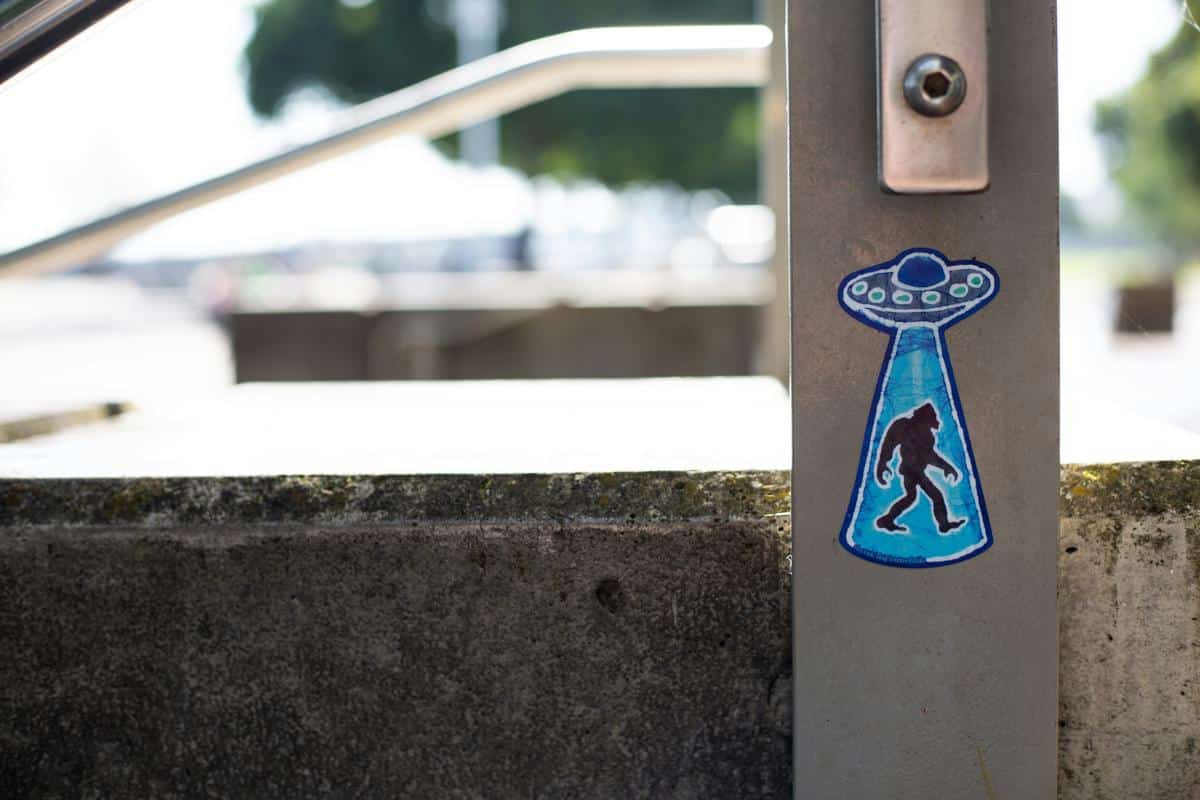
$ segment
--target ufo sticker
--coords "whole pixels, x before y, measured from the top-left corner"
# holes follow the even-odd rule
[[[896,567],[932,567],[953,564],[983,553],[994,540],[945,340],[945,330],[985,306],[996,294],[1000,285],[995,269],[978,261],[950,261],[937,250],[918,248],[902,252],[891,261],[851,273],[839,284],[838,299],[844,310],[858,321],[889,334],[888,346],[872,402],[855,483],[839,539],[848,552],[870,561]]]

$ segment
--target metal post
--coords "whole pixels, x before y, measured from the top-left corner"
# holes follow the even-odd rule
[[[500,31],[504,9],[499,0],[453,0],[453,14],[458,50],[458,64],[465,65],[493,54],[498,48]],[[465,129],[460,134],[461,155],[466,162],[479,166],[490,166],[500,161],[500,134],[499,119],[492,118]]]
[[[755,367],[757,372],[774,376],[786,385],[788,380],[790,335],[788,320],[788,287],[787,212],[788,188],[787,184],[786,85],[787,70],[785,24],[787,0],[759,0],[758,11],[759,21],[770,26],[773,34],[771,47],[769,77],[760,95],[761,110],[760,155],[759,175],[761,200],[770,207],[775,217],[775,247],[769,266],[775,282],[775,293],[770,303],[764,308]]]
[[[795,735],[796,798],[1010,798],[1049,800],[1055,796],[1057,650],[1056,607],[1058,440],[1058,289],[1055,4],[1053,0],[994,1],[982,27],[987,52],[954,52],[954,40],[934,38],[924,50],[953,59],[916,64],[921,52],[889,53],[877,62],[877,7],[869,1],[790,0],[788,25],[792,339]],[[990,188],[973,194],[893,194],[881,188],[880,123],[883,106],[904,125],[927,126],[931,136],[954,135],[959,119],[971,125],[968,165],[888,159],[895,189],[936,192],[949,175],[967,190],[990,178]],[[922,90],[936,98],[959,89],[961,65],[967,89],[960,108],[940,118],[905,97]],[[912,0],[940,20],[974,4],[972,0]],[[898,58],[921,68],[904,95],[904,70],[878,75]],[[903,0],[879,0],[879,8],[904,11]]]

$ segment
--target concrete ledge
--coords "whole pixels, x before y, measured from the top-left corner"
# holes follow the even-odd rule
[[[1159,461],[1151,462],[1079,466],[1071,465],[1063,467],[1061,487],[1061,517],[1071,517],[1115,513],[1130,515],[1188,514],[1200,511],[1200,461]]]
[[[625,475],[4,482],[0,486],[5,511],[0,532],[0,678],[0,796],[222,797],[787,797],[790,773],[788,530],[775,510],[787,501],[780,474]]]
[[[150,796],[637,797],[790,797],[790,627],[786,472],[650,473],[540,475],[0,480],[0,643],[9,657],[0,661],[0,796]],[[1060,797],[1069,800],[1193,800],[1200,791],[1200,462],[1064,468],[1060,568]]]
[[[502,522],[639,522],[755,520],[787,512],[790,498],[789,477],[785,471],[697,473],[679,472],[523,475],[292,476],[269,477],[0,480],[0,529],[122,525],[158,530],[184,527],[271,524],[306,525],[349,525],[455,521]]]

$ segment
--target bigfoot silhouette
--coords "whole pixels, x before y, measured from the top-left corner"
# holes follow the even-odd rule
[[[940,426],[940,421],[933,406],[928,402],[913,410],[910,415],[898,418],[887,429],[876,464],[875,476],[878,483],[886,488],[892,476],[890,465],[896,447],[901,451],[898,471],[903,481],[904,495],[894,502],[884,515],[874,521],[878,528],[893,532],[906,532],[907,528],[896,523],[896,519],[917,501],[919,488],[930,499],[939,531],[945,535],[966,523],[965,519],[950,520],[943,492],[926,475],[927,469],[932,466],[941,470],[948,480],[955,482],[960,478],[956,468],[937,452],[935,432]]]

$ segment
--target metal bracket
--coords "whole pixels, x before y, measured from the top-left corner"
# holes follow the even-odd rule
[[[988,189],[988,105],[987,0],[877,0],[879,179],[883,190],[904,194],[977,193]]]

